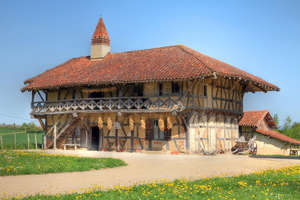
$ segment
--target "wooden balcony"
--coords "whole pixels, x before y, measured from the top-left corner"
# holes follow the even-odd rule
[[[32,113],[30,114],[36,115],[59,114],[75,113],[79,112],[92,113],[115,112],[166,112],[181,111],[185,108],[182,102],[180,97],[175,98],[173,97],[112,97],[107,98],[99,98],[77,99],[54,101],[40,101],[32,103]]]
[[[242,103],[243,102],[229,99],[217,98],[212,98],[209,103],[209,98],[205,97],[193,96],[192,95],[187,97],[177,96],[170,96],[140,97],[119,97],[97,98],[91,98],[73,99],[54,101],[41,101],[33,102],[31,106],[32,110],[31,114],[35,116],[42,115],[58,114],[83,113],[97,113],[114,112],[135,113],[144,112],[142,113],[161,112],[179,112],[186,109],[209,110],[234,113],[238,114],[242,113]]]

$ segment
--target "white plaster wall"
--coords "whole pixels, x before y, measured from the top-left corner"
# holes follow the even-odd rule
[[[101,44],[92,44],[91,47],[91,59],[100,59],[106,56],[110,51],[110,47],[109,45]]]

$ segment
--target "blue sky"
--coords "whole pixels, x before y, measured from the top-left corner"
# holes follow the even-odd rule
[[[1,94],[0,103],[0,122],[11,123],[30,122],[30,93],[20,93],[25,79],[32,77],[73,57],[89,55],[90,41],[92,34],[100,16],[102,15],[110,36],[112,52],[117,52],[179,44],[183,44],[198,51],[226,62],[258,76],[279,86],[282,90],[278,92],[247,94],[244,100],[244,110],[269,109],[272,114],[278,113],[281,121],[290,116],[295,121],[300,121],[300,14],[300,0],[286,0],[216,1],[184,1],[178,0],[150,1],[115,1],[109,0],[103,1],[65,0],[34,1],[28,0],[24,1],[2,0],[0,4],[0,66],[1,70],[0,89]]]

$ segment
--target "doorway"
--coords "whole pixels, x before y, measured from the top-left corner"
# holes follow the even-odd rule
[[[100,146],[101,142],[100,140],[101,140],[99,128],[96,126],[94,127],[92,127],[92,134],[91,145],[91,149],[94,150],[100,150]]]

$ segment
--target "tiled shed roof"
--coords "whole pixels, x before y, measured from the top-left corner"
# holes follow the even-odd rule
[[[269,114],[269,111],[267,110],[261,110],[257,111],[245,111],[242,118],[239,122],[239,125],[242,126],[248,126],[256,128],[259,128],[259,124],[263,119],[264,121],[265,117]],[[270,125],[274,124],[274,122],[272,118],[273,123],[269,124]],[[274,128],[276,128],[276,123],[275,126]]]
[[[300,144],[300,141],[294,139],[280,133],[276,131],[270,130],[260,129],[256,129],[256,132],[260,133],[267,136],[278,139],[279,140],[294,144]]]
[[[105,58],[101,60],[91,61],[89,57],[84,57],[74,58],[33,78],[25,81],[26,86],[21,91],[63,87],[92,85],[137,82],[158,81],[179,80],[199,78],[207,78],[217,76],[235,78],[242,80],[249,81],[253,87],[248,91],[269,91],[273,90],[277,91],[281,90],[276,86],[267,82],[260,78],[223,62],[208,56],[182,45],[176,45],[150,49],[108,54]]]

